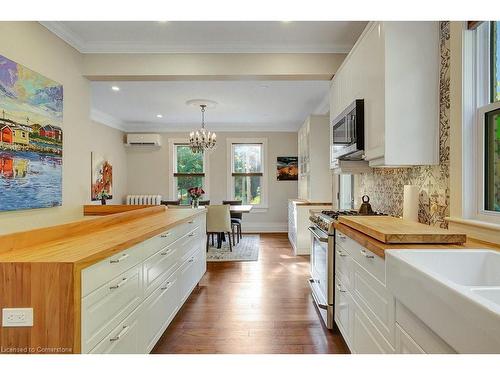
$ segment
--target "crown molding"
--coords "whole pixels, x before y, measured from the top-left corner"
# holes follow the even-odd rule
[[[85,41],[62,24],[57,21],[39,21],[40,24],[46,28],[68,44],[80,52],[82,52],[85,48]]]
[[[301,124],[298,120],[294,122],[254,123],[210,123],[206,124],[208,130],[218,132],[297,132]],[[162,133],[183,132],[187,133],[194,129],[198,129],[200,127],[200,123],[178,123],[174,124],[162,123],[151,123],[123,122],[123,130],[127,132],[149,132]]]
[[[233,43],[221,43],[223,42],[191,44],[187,45],[183,44],[169,44],[153,43],[144,41],[138,42],[119,42],[113,41],[91,42],[87,42],[61,23],[57,21],[40,21],[39,23],[70,45],[82,53],[335,53],[348,54],[352,48],[353,45],[329,43],[321,43],[313,44],[311,43],[295,45],[291,47],[284,44],[261,45],[256,43],[247,43],[243,42]]]
[[[104,112],[95,109],[91,109],[90,116],[90,118],[94,121],[107,126],[110,127],[123,131],[127,131],[124,125],[124,122]]]

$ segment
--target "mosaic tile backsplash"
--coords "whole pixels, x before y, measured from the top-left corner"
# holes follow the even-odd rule
[[[416,185],[420,187],[419,202],[419,221],[427,224],[446,228],[447,224],[444,218],[449,215],[449,202],[450,198],[449,185],[449,123],[450,101],[450,67],[449,22],[440,22],[440,58],[441,62],[440,73],[440,89],[439,144],[440,164],[433,166],[417,166],[409,168],[376,168],[370,173],[361,174],[357,180],[359,184],[358,188],[361,194],[366,194],[370,196],[370,202],[374,210],[401,217],[403,213],[403,197],[404,185]]]

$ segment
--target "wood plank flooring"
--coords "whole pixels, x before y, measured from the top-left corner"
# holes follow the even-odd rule
[[[302,256],[298,257],[294,256],[286,234],[262,234],[259,258],[258,262],[234,262],[208,263],[205,276],[179,312],[154,349],[152,353],[211,353],[262,354],[295,353],[348,353],[348,349],[338,330],[330,331],[325,328],[312,301],[307,281],[309,274],[309,258]]]

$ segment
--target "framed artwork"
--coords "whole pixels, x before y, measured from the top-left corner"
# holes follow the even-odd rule
[[[5,57],[0,54],[0,211],[5,211],[60,206],[62,202],[63,109],[63,86],[56,82]]]
[[[112,199],[113,192],[112,189],[113,188],[112,167],[111,163],[107,160],[101,155],[95,152],[91,152],[91,200],[94,201],[105,199]]]
[[[277,157],[277,181],[298,181],[298,156],[288,156],[286,157]]]

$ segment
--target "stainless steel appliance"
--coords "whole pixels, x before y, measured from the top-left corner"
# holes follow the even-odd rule
[[[339,166],[339,160],[362,160],[364,151],[364,99],[356,100],[333,120],[331,124],[330,138],[330,168],[336,168]]]
[[[334,224],[340,215],[363,215],[356,210],[346,210],[344,211],[323,211],[315,213],[310,216],[310,221],[312,224],[309,228],[311,235],[311,248],[310,269],[311,277],[309,281],[312,296],[320,314],[328,329],[332,329],[334,325],[334,292],[335,288],[334,284],[335,278],[335,229]],[[377,212],[373,212],[369,215],[384,215]]]

